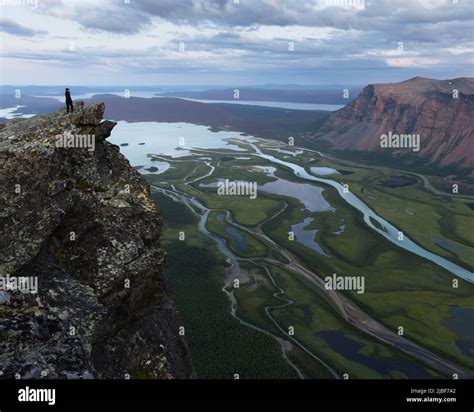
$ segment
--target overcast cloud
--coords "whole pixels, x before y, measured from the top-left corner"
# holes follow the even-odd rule
[[[114,0],[34,0],[0,1],[1,53],[1,84],[8,84],[214,84],[237,85],[275,83],[332,84],[363,84],[372,82],[397,81],[416,76],[443,78],[473,76],[474,53],[473,26],[474,0],[264,0]]]

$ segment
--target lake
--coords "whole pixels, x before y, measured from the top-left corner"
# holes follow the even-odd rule
[[[214,149],[225,149],[246,153],[246,151],[233,144],[229,143],[224,139],[236,138],[254,141],[254,137],[241,135],[237,132],[222,131],[213,133],[207,126],[196,125],[187,123],[130,122],[119,121],[108,139],[111,143],[118,145],[121,151],[133,166],[142,165],[146,168],[157,165],[148,155],[152,154],[169,156],[176,158],[191,155],[190,148]],[[119,146],[125,143],[127,146]]]
[[[296,110],[311,110],[334,111],[341,109],[345,105],[323,104],[303,103],[272,101],[260,101],[238,100],[207,100],[168,96],[156,96],[156,91],[130,91],[130,97],[147,98],[175,98],[209,104],[223,103],[228,104],[253,105],[257,106],[281,108]],[[90,99],[91,97],[106,94],[113,94],[119,96],[124,97],[124,91],[118,92],[102,92],[93,92],[82,94],[73,95],[74,100]],[[33,97],[43,97],[54,98],[62,102],[66,101],[64,95],[36,95]]]

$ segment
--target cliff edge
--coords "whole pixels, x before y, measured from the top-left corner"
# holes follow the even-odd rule
[[[163,273],[165,255],[159,244],[162,223],[158,208],[150,198],[148,185],[115,146],[105,140],[110,134],[116,123],[103,119],[104,104],[93,104],[85,109],[82,102],[76,102],[75,114],[66,114],[64,110],[27,119],[13,119],[0,127],[1,236],[0,245],[0,378],[187,378],[193,375],[189,354],[183,337],[179,335],[180,318],[168,294],[168,285]]]

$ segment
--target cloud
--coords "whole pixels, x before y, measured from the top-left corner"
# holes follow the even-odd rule
[[[151,17],[145,13],[139,11],[127,4],[122,4],[121,7],[104,7],[93,5],[86,5],[78,8],[75,12],[72,19],[87,29],[117,33],[122,34],[131,34],[139,32],[151,24]]]
[[[281,26],[296,25],[316,27],[331,27],[344,30],[354,29],[368,31],[375,29],[382,29],[385,24],[401,26],[413,23],[418,24],[468,20],[472,19],[472,9],[468,1],[438,0],[351,0],[264,0],[254,1],[242,0],[235,4],[233,0],[133,0],[128,4],[121,0],[115,0],[99,6],[84,23],[87,28],[89,23],[95,28],[103,27],[104,31],[114,29],[109,20],[119,14],[125,14],[131,17],[130,27],[139,27],[136,20],[148,21],[154,17],[180,24],[204,25],[209,24],[231,27],[249,27],[255,25],[276,25]],[[77,7],[79,21],[84,18],[84,11],[91,10],[90,6]],[[364,3],[365,7],[343,7],[358,2]],[[117,28],[122,33],[122,27]]]
[[[350,4],[353,0],[240,0],[238,4],[231,0],[131,0],[128,4],[123,0],[65,0],[48,2],[42,1],[38,10],[8,15],[10,23],[4,31],[16,33],[17,38],[7,44],[1,55],[10,60],[25,60],[72,70],[78,67],[84,67],[84,77],[93,69],[145,76],[163,73],[210,73],[245,73],[248,78],[271,76],[298,81],[299,76],[316,79],[325,78],[371,78],[373,73],[388,74],[397,72],[404,76],[412,69],[421,75],[458,72],[464,75],[472,74],[472,59],[474,47],[472,36],[473,11],[466,0],[455,3],[451,0],[366,0],[363,7],[338,7],[333,4]],[[39,41],[32,36],[43,33],[38,28],[51,32]],[[67,50],[73,40],[78,50],[75,54]],[[185,43],[184,51],[179,50],[179,42]],[[294,50],[289,50],[289,42],[294,43]]]
[[[400,67],[408,67],[406,68],[415,67],[422,67],[428,65],[433,65],[439,63],[439,59],[425,58],[416,58],[406,57],[404,58],[388,58],[386,61],[389,66]]]
[[[18,36],[26,37],[30,37],[38,35],[43,35],[47,34],[47,31],[38,30],[34,30],[25,26],[21,25],[10,19],[0,18],[0,31],[13,35]]]

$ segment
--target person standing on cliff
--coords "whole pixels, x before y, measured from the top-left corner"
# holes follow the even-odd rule
[[[67,88],[65,90],[65,99],[67,111],[68,114],[69,112],[69,108],[71,109],[71,113],[73,113],[73,102],[70,94],[70,90],[71,89]]]

